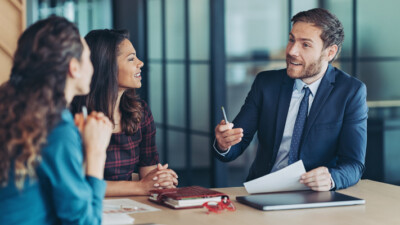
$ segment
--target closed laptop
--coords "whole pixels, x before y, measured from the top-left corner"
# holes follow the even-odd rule
[[[333,191],[322,192],[308,191],[299,191],[295,192],[287,192],[264,194],[253,195],[245,196],[239,196],[235,198],[239,202],[261,210],[279,210],[292,209],[311,208],[354,205],[365,204],[365,200],[343,194]]]

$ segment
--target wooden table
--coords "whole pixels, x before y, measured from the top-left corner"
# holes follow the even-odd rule
[[[131,214],[135,219],[135,224],[142,224],[151,223],[171,225],[191,225],[218,224],[241,225],[264,224],[273,225],[292,224],[299,225],[303,224],[312,225],[312,224],[325,225],[335,224],[342,225],[378,225],[400,225],[400,187],[398,186],[367,180],[362,180],[356,185],[347,189],[338,191],[338,192],[365,199],[366,205],[332,207],[308,209],[273,211],[261,211],[239,203],[235,200],[236,196],[247,195],[247,193],[243,187],[226,188],[214,189],[228,194],[233,201],[237,209],[235,212],[225,211],[219,214],[207,214],[207,209],[195,209],[175,210],[158,205],[149,201],[143,196],[130,198],[160,209],[162,211],[143,213]]]

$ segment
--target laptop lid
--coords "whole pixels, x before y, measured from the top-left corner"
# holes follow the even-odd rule
[[[295,192],[276,193],[253,195],[243,196],[239,196],[235,199],[239,202],[261,210],[281,210],[290,209],[313,208],[322,207],[341,206],[352,205],[365,204],[365,200],[357,198],[343,194],[333,191],[322,192],[308,191],[299,191]]]

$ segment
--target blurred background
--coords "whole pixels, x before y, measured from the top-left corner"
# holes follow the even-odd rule
[[[255,77],[260,71],[285,68],[285,49],[291,27],[290,18],[298,12],[317,7],[325,8],[336,14],[344,25],[345,39],[342,51],[334,65],[361,80],[367,85],[369,110],[368,129],[368,141],[365,178],[400,185],[400,83],[399,69],[400,63],[400,30],[394,25],[400,22],[398,12],[400,1],[393,0],[236,0],[33,0],[3,0],[0,4],[0,53],[0,84],[8,79],[18,36],[29,25],[52,14],[63,16],[77,24],[83,37],[92,29],[121,28],[130,30],[131,39],[139,57],[145,64],[140,96],[150,104],[157,127],[157,145],[161,160],[179,173],[180,186],[195,185],[210,187],[241,186],[255,155],[257,144],[256,137],[244,154],[231,163],[221,163],[213,158],[211,147],[214,140],[213,129],[222,118],[221,105],[226,108],[228,120],[233,120],[239,111]]]

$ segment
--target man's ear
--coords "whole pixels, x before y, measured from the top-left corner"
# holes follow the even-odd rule
[[[327,53],[328,60],[329,62],[332,61],[336,54],[338,50],[338,46],[336,44],[329,46],[327,49],[328,52]]]
[[[69,71],[68,75],[72,77],[70,78],[79,78],[80,76],[79,70],[80,66],[80,65],[79,61],[75,58],[72,58],[69,64]]]

